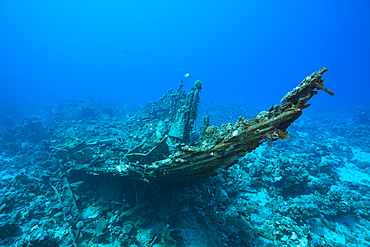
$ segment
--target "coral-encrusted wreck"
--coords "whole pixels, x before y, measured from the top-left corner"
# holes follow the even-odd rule
[[[322,74],[328,70],[324,68],[307,77],[295,88],[283,97],[280,104],[260,113],[252,119],[247,120],[242,117],[234,124],[225,124],[219,129],[214,126],[209,126],[209,119],[205,115],[201,137],[198,141],[194,141],[191,134],[198,111],[199,96],[202,88],[201,82],[197,80],[187,95],[184,91],[182,82],[177,92],[170,90],[157,102],[150,102],[136,114],[125,119],[118,134],[102,138],[73,139],[56,149],[55,155],[59,158],[65,156],[70,161],[65,163],[72,169],[98,175],[107,174],[145,181],[157,181],[178,184],[188,184],[201,182],[236,163],[237,159],[252,151],[262,143],[269,140],[269,146],[272,141],[289,137],[286,131],[293,121],[300,117],[303,109],[308,107],[307,101],[317,94],[315,89],[325,91],[331,95],[335,94],[324,87]]]

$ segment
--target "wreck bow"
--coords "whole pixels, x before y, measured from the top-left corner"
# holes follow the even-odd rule
[[[69,162],[70,168],[98,175],[107,174],[146,181],[156,181],[179,184],[185,184],[198,183],[237,163],[237,159],[252,151],[262,143],[269,140],[269,146],[272,141],[289,137],[286,131],[293,121],[302,115],[302,110],[311,105],[307,103],[320,89],[334,96],[334,93],[325,88],[322,74],[328,70],[324,68],[306,77],[296,88],[282,97],[281,104],[273,106],[267,111],[263,111],[253,118],[248,120],[242,117],[234,124],[225,124],[219,129],[214,126],[209,126],[206,120],[202,132],[202,136],[196,145],[191,146],[191,133],[197,114],[197,106],[199,102],[199,96],[201,89],[201,84],[198,80],[187,96],[182,89],[182,84],[177,92],[170,91],[157,102],[149,103],[139,115],[127,120],[125,126],[135,125],[135,122],[145,123],[145,126],[151,126],[156,129],[155,134],[143,133],[139,145],[122,155],[122,146],[127,145],[127,142],[118,142],[113,139],[114,144],[100,152],[98,156],[84,165],[77,162]],[[68,143],[61,147],[72,155],[76,150],[92,146],[102,145],[102,141],[91,142],[84,140],[76,141],[72,144]]]

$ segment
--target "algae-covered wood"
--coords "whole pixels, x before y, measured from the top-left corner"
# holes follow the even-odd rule
[[[273,106],[267,111],[260,112],[257,116],[248,120],[242,117],[233,124],[229,123],[224,125],[219,129],[214,126],[203,126],[202,136],[196,144],[190,135],[194,122],[197,117],[197,108],[202,87],[199,80],[186,96],[182,88],[182,82],[177,92],[170,90],[159,101],[150,103],[135,115],[128,118],[122,128],[123,133],[138,133],[133,137],[138,145],[132,146],[131,138],[124,134],[110,142],[102,140],[92,142],[75,140],[60,147],[71,155],[67,164],[70,168],[98,175],[103,174],[126,177],[146,181],[158,181],[167,183],[184,184],[199,183],[236,163],[237,159],[252,151],[262,143],[269,140],[269,146],[274,140],[290,138],[286,131],[293,121],[300,117],[303,109],[309,106],[308,102],[320,89],[334,96],[334,93],[325,88],[322,74],[328,70],[324,68],[306,77],[299,85],[283,97],[280,104]],[[80,146],[94,153],[94,157],[87,162],[78,162],[76,153],[81,152],[75,148]],[[143,126],[140,129],[137,125]]]

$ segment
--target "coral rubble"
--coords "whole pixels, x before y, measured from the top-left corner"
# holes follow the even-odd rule
[[[199,80],[187,95],[180,86],[178,91],[169,90],[159,101],[148,103],[145,107],[129,110],[104,106],[97,101],[72,102],[51,106],[54,123],[46,122],[44,117],[32,117],[6,123],[0,132],[0,246],[148,246],[152,247],[169,246],[295,246],[333,247],[338,246],[370,246],[370,124],[354,115],[317,110],[301,115],[309,99],[316,94],[315,88],[324,90],[321,77],[323,69],[306,78],[299,86],[285,96],[280,104],[248,120],[237,116],[252,116],[257,112],[237,104],[205,103],[198,108],[199,96],[202,86]],[[220,125],[227,120],[237,123]],[[195,120],[198,115],[209,115]],[[187,186],[176,186],[176,182]]]

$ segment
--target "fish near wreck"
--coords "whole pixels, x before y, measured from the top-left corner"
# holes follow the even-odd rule
[[[269,140],[269,146],[274,140],[290,138],[286,131],[293,121],[302,116],[302,110],[311,105],[307,103],[320,89],[334,96],[333,92],[324,87],[324,80],[321,75],[328,70],[324,68],[308,76],[295,88],[281,99],[281,104],[273,106],[267,111],[260,112],[256,117],[247,120],[241,116],[234,124],[224,124],[220,129],[214,126],[209,126],[209,117],[203,117],[204,120],[201,139],[195,144],[191,134],[193,126],[198,114],[198,106],[202,85],[198,80],[187,95],[184,91],[182,81],[177,92],[171,89],[161,98],[156,102],[150,102],[133,116],[127,117],[120,127],[121,138],[115,138],[108,136],[103,140],[76,139],[60,145],[59,149],[68,154],[69,160],[66,164],[73,170],[78,170],[97,175],[110,175],[124,177],[144,181],[155,181],[176,184],[191,184],[201,182],[227,168],[237,163],[238,158],[242,157],[256,148],[261,144]],[[75,158],[80,151],[88,149],[91,157],[89,161],[82,162]],[[136,133],[132,138],[128,133]]]

